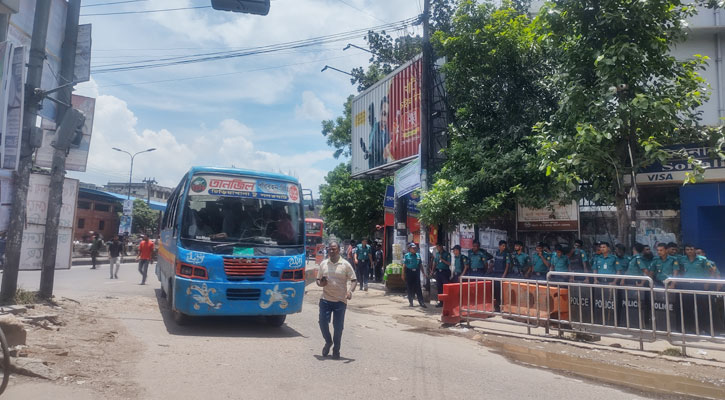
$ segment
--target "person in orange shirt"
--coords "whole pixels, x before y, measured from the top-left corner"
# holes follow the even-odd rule
[[[136,259],[139,263],[138,270],[142,276],[142,280],[141,285],[145,285],[147,277],[148,268],[151,261],[154,249],[154,243],[150,241],[148,235],[144,234],[138,248],[138,255]]]

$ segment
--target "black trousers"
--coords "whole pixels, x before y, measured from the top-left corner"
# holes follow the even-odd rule
[[[443,288],[444,284],[446,284],[450,283],[450,270],[447,269],[445,270],[436,269],[436,280],[438,292],[438,294],[442,294],[443,292]]]
[[[410,303],[412,306],[414,299],[414,295],[417,296],[419,303],[423,304],[424,302],[420,278],[420,270],[416,269],[415,270],[407,269],[405,271],[405,277],[407,289],[407,296]]]

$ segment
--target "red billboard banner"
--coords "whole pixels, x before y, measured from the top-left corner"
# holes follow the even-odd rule
[[[352,100],[352,176],[382,169],[387,166],[406,160],[418,154],[420,142],[421,100],[421,91],[422,63],[420,57],[402,66],[385,78]]]

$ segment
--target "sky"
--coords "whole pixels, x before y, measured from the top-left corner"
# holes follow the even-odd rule
[[[336,160],[321,131],[321,121],[342,115],[344,99],[357,92],[347,75],[331,70],[320,72],[326,64],[346,71],[368,64],[370,54],[356,49],[342,50],[348,42],[365,47],[364,34],[354,39],[273,53],[143,70],[100,73],[101,69],[124,63],[277,44],[372,27],[419,15],[422,0],[272,0],[269,16],[259,16],[216,11],[210,8],[114,15],[87,15],[94,14],[209,6],[211,0],[145,0],[100,6],[95,4],[116,3],[120,0],[83,0],[81,23],[92,23],[92,64],[94,71],[90,81],[77,86],[75,93],[96,98],[93,133],[86,173],[69,173],[70,177],[101,185],[111,181],[128,181],[130,157],[111,149],[117,147],[132,153],[154,147],[156,151],[138,155],[134,160],[133,181],[138,182],[145,178],[155,178],[161,185],[173,187],[192,165],[232,166],[258,170],[288,173],[299,178],[303,186],[316,193],[326,174],[343,160]],[[390,34],[419,33],[419,27],[410,27]]]

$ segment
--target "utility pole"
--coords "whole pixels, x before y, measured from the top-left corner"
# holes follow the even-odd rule
[[[428,174],[430,154],[430,130],[431,124],[430,117],[431,95],[433,82],[432,75],[432,47],[430,41],[430,16],[431,0],[424,0],[423,23],[423,41],[422,64],[421,89],[421,146],[420,150],[421,170],[421,194],[424,194],[428,189]],[[426,224],[420,224],[420,230],[421,234],[420,241],[420,252],[423,265],[428,269],[429,248],[428,239],[428,230]]]
[[[6,251],[6,264],[4,268],[2,283],[0,290],[0,302],[6,303],[12,301],[16,293],[18,274],[20,263],[23,232],[26,220],[26,206],[28,189],[32,163],[33,148],[31,144],[31,136],[36,129],[36,122],[38,111],[41,107],[42,97],[35,93],[41,84],[51,4],[51,0],[37,0],[36,5],[25,89],[26,93],[26,100],[19,159],[18,168],[13,177],[14,187],[11,215],[8,228]]]
[[[76,115],[71,115],[67,112],[72,108],[71,104],[74,78],[79,19],[81,4],[81,0],[69,0],[67,9],[65,30],[61,53],[60,85],[67,85],[58,92],[58,110],[56,118],[57,123],[49,189],[47,214],[44,239],[43,258],[39,296],[48,299],[52,298],[57,249],[58,233],[64,183],[66,158],[71,142],[79,127],[86,119],[82,117],[77,119],[79,111],[75,111]],[[73,120],[65,121],[66,115]]]
[[[148,179],[146,178],[142,181],[147,184],[147,205],[150,205],[150,199],[151,189],[152,185],[158,183],[155,179],[156,178],[152,178]]]

